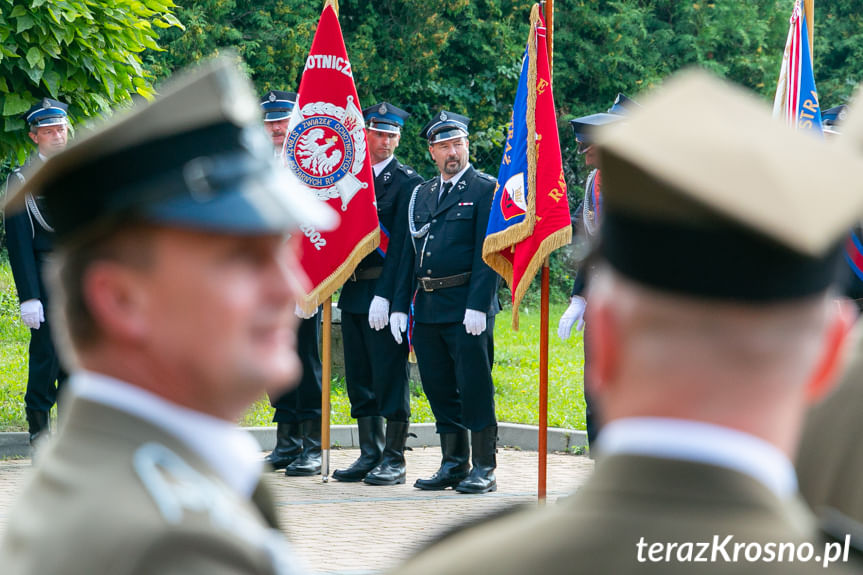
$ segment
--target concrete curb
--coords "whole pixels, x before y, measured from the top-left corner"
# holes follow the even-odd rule
[[[528,451],[536,451],[538,444],[538,426],[507,423],[499,423],[499,445],[517,448]],[[548,428],[547,447],[548,451],[566,451],[587,447],[587,432],[560,428]],[[0,458],[19,457],[29,457],[30,451],[27,432],[1,432],[0,437]],[[407,445],[411,447],[440,446],[439,437],[435,432],[435,423],[419,423],[410,425],[410,431],[418,436],[408,438]],[[334,448],[357,448],[359,445],[356,425],[333,425],[331,429],[331,443]],[[265,452],[271,450],[275,444],[276,427],[246,427]]]

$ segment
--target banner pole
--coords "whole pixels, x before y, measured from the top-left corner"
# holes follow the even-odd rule
[[[542,267],[541,278],[541,316],[540,339],[540,378],[539,403],[538,472],[538,499],[541,503],[545,502],[547,486],[547,417],[548,395],[548,362],[549,328],[549,260],[547,257]]]
[[[331,354],[332,310],[332,296],[325,301],[323,308],[322,361],[321,430],[322,462],[321,472],[323,483],[328,483],[329,467],[329,455],[331,443],[330,438],[330,396],[332,359]]]
[[[805,12],[807,19],[807,30],[809,42],[810,54],[810,58],[814,71],[814,25],[815,21],[814,6],[814,0],[805,0],[804,5]]]
[[[554,4],[554,0],[545,0],[546,39],[547,45],[547,52],[549,68],[549,73],[551,82],[553,85],[553,44]]]

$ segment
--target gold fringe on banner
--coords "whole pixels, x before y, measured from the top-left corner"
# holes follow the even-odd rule
[[[545,260],[554,251],[569,244],[572,238],[572,230],[571,226],[567,226],[550,235],[542,241],[528,264],[523,277],[514,295],[513,304],[513,329],[518,331],[518,316],[520,303],[530,286],[530,281],[525,281],[524,278],[530,277],[532,280],[543,264]]]
[[[337,17],[339,16],[339,7],[338,0],[326,0],[325,4],[324,5],[324,9],[325,9],[329,6],[333,7],[334,10]]]
[[[512,286],[513,280],[513,272],[511,263],[499,253],[504,250],[509,249],[532,234],[536,221],[536,147],[535,111],[537,98],[536,91],[536,26],[539,21],[539,5],[535,3],[531,11],[530,32],[528,43],[528,88],[526,118],[527,129],[528,191],[528,204],[524,220],[502,231],[487,236],[483,244],[483,260]],[[497,182],[498,186],[505,185],[505,182]]]
[[[313,313],[321,303],[331,296],[340,287],[345,283],[352,274],[359,263],[369,254],[377,248],[380,242],[380,229],[376,228],[375,230],[360,240],[345,261],[329,276],[307,295],[299,305],[306,314]]]

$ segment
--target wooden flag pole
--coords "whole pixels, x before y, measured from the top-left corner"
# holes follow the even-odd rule
[[[549,258],[546,258],[542,268],[541,277],[541,317],[540,340],[540,373],[539,406],[538,457],[538,499],[541,503],[545,502],[547,490],[547,417],[548,395],[548,360],[549,338],[549,307],[550,277]],[[550,80],[553,78],[552,67],[552,56],[553,0],[545,0],[546,41]]]
[[[325,301],[323,308],[322,362],[321,429],[322,465],[321,467],[322,482],[327,484],[329,472],[329,453],[331,444],[330,437],[330,401],[331,369],[332,365],[331,354],[332,310],[332,296]]]
[[[546,33],[547,51],[550,79],[553,84],[553,25],[554,21],[553,8],[554,0],[545,0],[545,7]]]
[[[547,483],[547,416],[548,394],[548,364],[549,330],[549,261],[547,257],[542,267],[541,278],[541,310],[540,355],[539,418],[538,456],[538,500],[543,503],[546,497]]]
[[[810,59],[812,63],[813,71],[814,69],[814,24],[815,20],[814,9],[814,0],[804,0],[804,8],[807,19],[807,29],[810,52]]]

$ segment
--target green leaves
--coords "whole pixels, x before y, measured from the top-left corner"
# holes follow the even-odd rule
[[[87,117],[110,110],[113,106],[129,101],[134,94],[153,97],[152,76],[142,65],[142,52],[159,50],[156,23],[171,28],[183,27],[171,12],[176,8],[172,0],[115,0],[111,2],[26,0],[3,0],[0,4],[0,100],[2,104],[2,135],[0,139],[0,164],[7,159],[17,162],[33,150],[20,115],[37,99],[47,95],[68,102],[73,123],[81,122]]]

